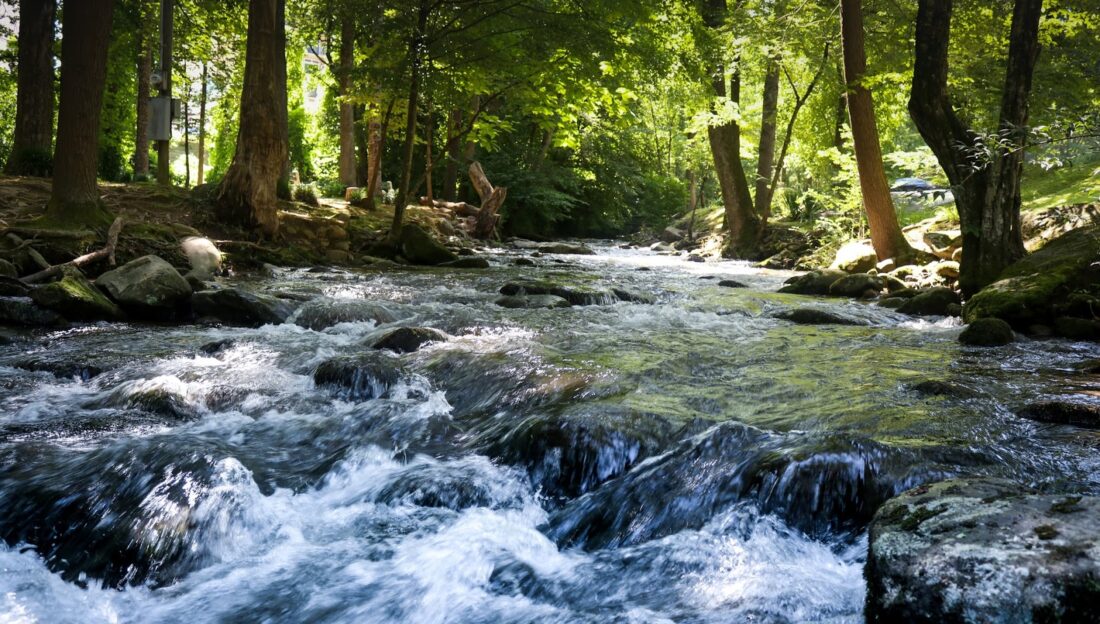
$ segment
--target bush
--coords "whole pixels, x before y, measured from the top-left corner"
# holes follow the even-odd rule
[[[315,182],[317,193],[323,197],[342,198],[344,195],[345,187],[338,179],[330,178],[325,178]]]
[[[319,207],[320,204],[315,187],[311,184],[296,184],[293,190],[293,198],[295,201],[315,207]]]

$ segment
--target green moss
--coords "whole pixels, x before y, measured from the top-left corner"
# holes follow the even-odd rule
[[[946,506],[933,509],[927,506],[919,506],[900,523],[899,527],[906,531],[915,531],[925,521],[941,514],[947,509]]]
[[[1066,514],[1081,511],[1081,509],[1078,505],[1083,498],[1080,496],[1069,496],[1061,501],[1057,502],[1051,506],[1051,510],[1053,513]]]
[[[1034,528],[1034,532],[1040,540],[1050,540],[1056,538],[1060,533],[1053,525],[1041,525]]]

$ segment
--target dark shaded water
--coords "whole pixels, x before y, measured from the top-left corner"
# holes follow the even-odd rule
[[[883,499],[921,482],[958,474],[998,475],[1047,490],[1100,492],[1100,435],[1037,424],[1015,418],[1014,409],[1043,395],[1096,390],[1097,378],[1076,371],[1080,362],[1100,356],[1096,346],[1060,341],[1026,342],[987,351],[959,347],[957,320],[917,320],[858,303],[774,294],[786,276],[733,263],[699,264],[602,247],[598,256],[517,269],[502,255],[489,271],[293,272],[246,286],[311,299],[296,323],[253,330],[106,325],[20,336],[0,353],[0,535],[0,622],[845,622],[861,620],[866,523]],[[535,275],[598,289],[615,285],[654,296],[656,305],[626,303],[555,310],[507,310],[493,305],[497,289],[508,280]],[[388,326],[436,326],[455,338],[413,354],[371,356],[367,345]],[[769,317],[772,312],[807,303],[869,320],[871,327],[798,327]],[[313,370],[337,356],[371,357],[358,391],[315,386]],[[358,321],[322,328],[317,311],[337,307],[349,318],[375,316],[396,322]],[[930,394],[912,387],[927,380],[944,382],[952,394]],[[710,276],[735,277],[751,289],[721,289]],[[207,354],[199,347],[229,337],[235,342]]]

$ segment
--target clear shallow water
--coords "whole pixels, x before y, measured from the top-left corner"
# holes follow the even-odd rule
[[[863,304],[774,294],[786,275],[731,263],[700,264],[607,247],[597,257],[541,259],[539,268],[512,268],[503,254],[489,271],[295,272],[243,285],[311,300],[309,307],[384,308],[392,323],[346,322],[316,331],[293,324],[255,329],[102,325],[20,337],[0,352],[0,577],[0,622],[857,622],[862,616],[866,522],[881,501],[920,482],[960,474],[996,475],[1051,491],[1100,491],[1100,436],[1068,428],[1037,425],[1014,417],[1016,407],[1047,394],[1094,392],[1098,381],[1076,367],[1100,353],[1094,346],[1060,341],[1026,342],[987,351],[961,348],[953,320],[916,320]],[[384,329],[404,325],[436,326],[454,339],[381,363],[399,372],[377,399],[314,384],[313,369],[329,358],[361,354]],[[534,276],[597,288],[615,286],[655,296],[656,305],[623,303],[558,310],[507,310],[492,304],[505,281]],[[769,317],[775,311],[804,304],[871,320],[870,327],[795,326]],[[24,370],[30,363],[76,373],[91,365],[103,372],[87,380]],[[951,384],[957,396],[929,395],[911,387],[929,380]],[[204,354],[199,346],[231,337],[235,342],[218,353]],[[718,288],[714,276],[746,282],[750,289]]]

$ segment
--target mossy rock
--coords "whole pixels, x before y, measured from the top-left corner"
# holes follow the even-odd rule
[[[835,270],[817,270],[798,276],[787,281],[785,286],[780,288],[778,292],[782,293],[812,295],[827,295],[831,286],[839,280],[847,276],[846,272]]]
[[[1008,267],[1001,275],[999,280],[980,291],[965,306],[964,317],[967,322],[982,318],[1000,318],[1017,327],[1025,327],[1034,323],[1049,323],[1058,302],[1077,289],[1093,286],[1100,282],[1100,273],[1090,268],[1100,257],[1100,227],[1090,227],[1072,231],[1050,242],[1043,248]]]
[[[1012,327],[1006,322],[1000,319],[992,318],[976,319],[967,326],[959,336],[959,342],[971,346],[989,347],[1006,345],[1014,341],[1015,337]]]
[[[60,314],[70,321],[122,320],[126,316],[121,308],[111,301],[80,273],[73,271],[58,281],[38,287],[29,294],[37,305]]]
[[[411,224],[407,224],[402,227],[399,247],[401,255],[411,263],[419,265],[438,265],[459,260],[458,256],[439,243],[421,227]]]
[[[939,287],[919,292],[899,307],[898,311],[907,314],[921,316],[948,316],[950,312],[950,306],[960,304],[959,295],[949,288]]]

